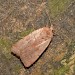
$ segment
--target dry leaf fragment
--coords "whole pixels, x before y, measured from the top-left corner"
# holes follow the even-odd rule
[[[15,54],[20,57],[25,67],[28,67],[32,65],[39,57],[44,51],[46,49],[50,42],[53,36],[52,30],[53,30],[52,26],[51,28],[45,27],[42,28],[41,28],[37,30],[36,30],[30,34],[26,36],[22,39],[19,41],[14,45],[13,46],[11,51]]]

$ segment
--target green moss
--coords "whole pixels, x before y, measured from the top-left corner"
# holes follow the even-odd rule
[[[33,27],[32,29],[29,29],[24,31],[20,33],[20,37],[23,37],[27,35],[33,31],[34,31]]]
[[[75,73],[75,63],[73,69],[74,71],[74,75]]]
[[[10,52],[11,44],[12,44],[8,39],[0,38],[0,47],[1,49],[0,50],[2,50],[2,53],[8,58],[10,58],[11,53]]]
[[[12,42],[8,39],[0,38],[0,50],[4,55],[6,57],[2,58],[4,57],[1,58],[7,60],[5,61],[10,63],[13,64],[11,66],[13,67],[12,71],[13,71],[15,75],[19,75],[20,70],[22,67],[23,66],[19,63],[18,62],[16,59],[16,57],[13,57],[12,53],[11,55],[11,48]],[[15,64],[11,63],[12,60],[13,60]],[[16,66],[16,64],[17,64],[17,65]]]
[[[67,45],[68,51],[65,57],[67,61],[68,64],[69,61],[70,56],[71,58],[71,54],[72,56],[75,51],[75,41],[71,41],[71,42],[68,46]]]
[[[14,66],[14,71],[16,75],[19,75],[20,70],[22,67],[22,66],[18,64]]]
[[[57,16],[58,14],[62,12],[66,9],[67,9],[68,6],[72,0],[48,0],[48,7],[50,10],[52,18],[53,17]]]
[[[2,39],[1,37],[0,42],[0,46],[4,47],[5,49],[5,47],[7,48],[11,47],[8,45],[10,45],[10,41],[7,39]]]
[[[70,69],[69,66],[65,66],[61,67],[59,69],[55,70],[54,71],[54,75],[65,75],[65,72],[66,74],[69,70]]]
[[[69,50],[74,51],[75,51],[75,41],[72,41],[68,48]]]

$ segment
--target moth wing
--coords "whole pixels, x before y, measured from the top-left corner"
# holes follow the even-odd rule
[[[20,53],[22,53],[20,57],[25,66],[28,67],[32,65],[40,56],[42,54],[49,44],[51,40],[52,39],[47,39],[49,40],[44,41],[40,44],[34,47],[29,47],[24,50],[22,50],[22,52]]]

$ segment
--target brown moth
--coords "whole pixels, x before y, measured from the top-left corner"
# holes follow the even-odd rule
[[[22,39],[17,42],[17,43],[13,45],[11,51],[18,56],[19,56],[25,67],[28,67],[32,65],[39,57],[44,51],[46,49],[50,42],[53,36],[53,34],[52,29],[53,31],[52,25],[49,29],[49,27],[44,27],[34,31],[30,34],[26,36]]]

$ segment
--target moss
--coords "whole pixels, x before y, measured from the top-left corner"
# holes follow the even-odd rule
[[[66,74],[69,70],[70,69],[69,66],[65,65],[67,66],[63,66],[56,70],[54,70],[54,75],[65,75],[65,72]]]
[[[65,57],[67,61],[68,64],[69,60],[69,59],[71,56],[72,55],[75,53],[75,41],[71,41],[71,43],[67,46],[68,50],[68,51]]]
[[[73,69],[75,75],[75,63],[74,65],[74,68]]]
[[[29,29],[24,31],[20,33],[20,37],[23,37],[27,35],[33,31],[34,31],[33,27],[32,29]]]
[[[9,44],[10,46],[10,41],[7,39],[5,39],[1,38],[0,41],[0,46],[8,48],[10,47]]]
[[[22,66],[18,64],[14,66],[14,71],[16,75],[19,75],[20,71],[20,70],[22,67]]]
[[[66,9],[67,9],[67,8],[69,4],[72,0],[48,0],[48,7],[50,10],[52,18],[53,17],[57,16],[58,14],[62,12]]]
[[[1,47],[0,51],[2,48],[2,53],[8,58],[10,58],[11,53],[10,52],[11,44],[12,44],[8,39],[0,38],[0,49]]]
[[[0,51],[2,51],[3,54],[4,54],[5,58],[2,57],[2,59],[5,59],[6,60],[6,63],[9,63],[10,64],[11,63],[11,65],[9,65],[9,67],[11,66],[11,73],[13,71],[14,72],[14,75],[19,75],[20,70],[23,67],[22,64],[19,63],[18,59],[11,54],[11,46],[12,46],[12,42],[9,39],[6,39],[6,38],[0,38],[0,47],[1,48]],[[12,61],[16,63],[11,63]],[[6,65],[7,65],[7,64]]]
[[[75,41],[72,41],[68,48],[70,50],[75,51]]]

